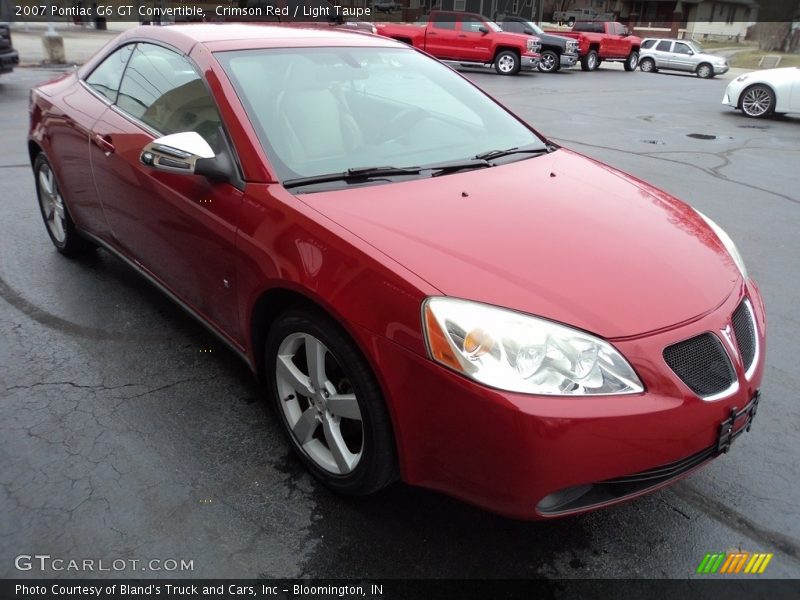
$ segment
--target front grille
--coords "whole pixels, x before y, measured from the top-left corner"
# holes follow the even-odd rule
[[[736,380],[736,374],[722,344],[718,338],[709,332],[700,335],[667,347],[663,353],[664,359],[669,366],[688,387],[698,395],[702,397],[712,396],[728,389]]]
[[[748,303],[743,301],[733,314],[732,321],[732,325],[741,357],[746,371],[751,367],[756,355],[756,335],[752,313]]]

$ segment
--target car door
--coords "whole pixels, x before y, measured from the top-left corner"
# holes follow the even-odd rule
[[[93,127],[96,150],[92,154],[91,166],[100,199],[116,246],[158,280],[190,307],[212,322],[237,342],[241,335],[235,299],[235,239],[243,192],[228,183],[213,182],[204,177],[157,171],[141,163],[140,156],[145,145],[163,135],[185,131],[197,131],[214,149],[219,149],[225,135],[216,105],[205,84],[188,59],[176,51],[154,44],[138,43],[133,51],[122,79],[115,104],[107,109]]]
[[[662,68],[667,69],[670,65],[671,51],[673,42],[668,40],[662,40],[657,43],[653,51],[654,60],[655,60],[657,68]]]
[[[695,67],[694,62],[694,53],[688,44],[676,41],[671,52],[669,68],[682,71],[694,71]]]
[[[69,88],[61,99],[66,109],[56,118],[50,118],[47,124],[49,135],[49,151],[52,161],[72,218],[79,228],[101,238],[107,238],[109,234],[108,225],[102,210],[92,178],[89,156],[92,147],[90,141],[93,135],[93,126],[114,99],[132,48],[128,45],[114,51],[99,64],[85,77]]]
[[[458,58],[456,55],[457,40],[458,32],[456,31],[458,16],[454,13],[439,12],[433,14],[430,22],[426,29],[426,43],[425,50],[437,58],[446,59]]]
[[[458,23],[456,43],[459,51],[459,58],[479,62],[488,62],[492,60],[491,50],[491,46],[487,41],[487,34],[481,31],[482,28],[491,31],[488,24],[481,19],[471,15],[461,15]]]
[[[791,85],[789,103],[789,112],[793,112],[800,113],[800,69],[796,69],[794,72],[794,77]]]

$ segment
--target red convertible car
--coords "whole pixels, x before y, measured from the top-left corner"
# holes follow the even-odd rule
[[[83,67],[31,91],[29,150],[43,220],[54,246],[67,257],[102,247],[129,264],[217,334],[263,379],[293,448],[314,475],[339,493],[372,493],[397,479],[438,490],[508,516],[531,519],[572,514],[629,499],[671,483],[726,451],[755,415],[764,365],[765,315],[761,297],[731,239],[714,222],[682,202],[630,176],[551,143],[459,74],[415,49],[389,39],[366,34],[254,25],[205,24],[133,29],[121,35]]]

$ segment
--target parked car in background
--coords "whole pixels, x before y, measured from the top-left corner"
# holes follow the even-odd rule
[[[577,21],[591,21],[614,20],[614,15],[610,13],[599,13],[591,8],[575,8],[565,11],[553,11],[552,21],[560,24],[567,23],[570,27]]]
[[[642,72],[654,73],[662,69],[695,73],[701,78],[710,78],[727,72],[730,68],[726,58],[704,52],[702,47],[696,42],[692,40],[687,40],[656,38],[647,38],[642,40],[640,52],[639,65]]]
[[[591,71],[597,69],[603,60],[608,61],[623,62],[626,71],[634,71],[638,64],[641,39],[631,34],[627,27],[619,23],[611,21],[577,21],[569,32],[548,31],[552,33],[573,38],[578,41],[581,66],[584,71]]]
[[[19,58],[18,53],[14,48],[12,43],[10,27],[8,23],[0,23],[0,74],[12,72],[15,67],[19,64]]]
[[[403,8],[403,6],[401,3],[391,0],[375,0],[372,4],[372,8],[377,11],[386,13],[390,14]]]
[[[748,117],[761,118],[788,113],[800,113],[800,67],[788,67],[749,72],[738,77],[728,85],[721,103],[741,110]]]
[[[716,223],[673,196],[609,166],[553,144],[466,78],[414,48],[377,35],[258,25],[194,25],[128,29],[85,65],[31,89],[27,146],[45,239],[67,257],[102,247],[135,269],[208,327],[261,378],[278,425],[298,458],[319,481],[342,494],[364,495],[402,479],[515,518],[542,519],[584,512],[637,497],[675,482],[727,451],[756,415],[766,350],[765,305],[733,241]],[[155,403],[131,409],[157,411]]]
[[[537,37],[541,41],[540,59],[538,70],[545,73],[556,72],[562,68],[574,66],[579,60],[578,42],[574,39],[558,35],[547,33],[536,24],[529,20],[514,16],[504,16],[498,20],[498,24],[507,32],[520,33]]]
[[[505,32],[500,26],[480,14],[442,11],[433,11],[418,23],[406,24],[385,22],[375,23],[378,34],[403,42],[425,51],[438,59],[465,65],[493,66],[500,75],[516,75],[521,69],[532,70],[539,66],[541,43],[537,37]]]

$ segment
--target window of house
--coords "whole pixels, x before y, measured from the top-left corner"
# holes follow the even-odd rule
[[[459,11],[465,11],[466,7],[466,0],[454,0],[454,7],[453,5],[454,10]]]
[[[117,50],[110,55],[96,68],[92,72],[85,80],[89,86],[112,102],[116,101],[119,88],[123,73],[134,46],[132,43]]]

